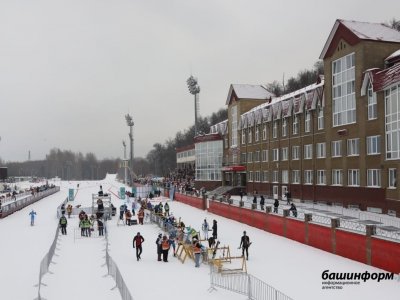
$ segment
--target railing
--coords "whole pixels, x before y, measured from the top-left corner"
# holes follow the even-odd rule
[[[57,225],[56,233],[51,246],[48,252],[41,261],[40,266],[38,287],[38,295],[37,300],[41,300],[41,285],[45,285],[42,281],[44,275],[48,272],[49,272],[49,266],[52,261],[56,248],[59,235],[59,226]]]
[[[13,202],[5,204],[0,207],[0,217],[2,218],[11,214],[18,210],[19,210],[45,197],[55,193],[59,191],[60,187],[56,186],[56,187],[48,189],[48,190],[40,192],[34,195],[31,195]]]
[[[216,267],[210,264],[210,283],[211,285],[209,291],[211,291],[218,287],[234,292],[245,295],[251,300],[293,300],[290,297],[277,290],[254,276],[243,272],[237,273],[219,273],[216,268]]]
[[[110,275],[113,278],[116,283],[116,286],[112,289],[118,288],[119,291],[121,296],[122,300],[133,300],[133,299],[127,286],[117,265],[114,261],[109,254],[109,242],[108,237],[107,222],[104,222],[105,235],[106,243],[106,265],[108,270],[108,274],[106,275]]]

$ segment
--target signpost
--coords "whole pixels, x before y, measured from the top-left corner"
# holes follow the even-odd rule
[[[74,189],[72,188],[69,189],[68,199],[69,201],[73,201],[74,199]]]

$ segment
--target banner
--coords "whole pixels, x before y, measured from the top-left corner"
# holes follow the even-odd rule
[[[137,190],[136,186],[133,186],[132,189],[132,193],[136,198]]]
[[[171,202],[172,201],[174,200],[175,187],[172,185],[171,185],[169,194]]]
[[[72,188],[69,189],[68,199],[69,201],[73,201],[74,199],[74,189]]]
[[[120,187],[120,199],[123,199],[124,201],[125,197],[125,187]]]

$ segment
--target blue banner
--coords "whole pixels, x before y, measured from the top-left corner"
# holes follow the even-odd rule
[[[136,197],[137,190],[136,186],[133,186],[132,189],[132,194]]]
[[[120,187],[120,199],[125,199],[125,187]]]
[[[68,199],[69,201],[73,201],[74,199],[74,189],[72,188],[69,189]]]
[[[169,193],[170,199],[172,202],[174,199],[175,187],[172,185],[171,185]]]

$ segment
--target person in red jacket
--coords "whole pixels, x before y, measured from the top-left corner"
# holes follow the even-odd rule
[[[141,258],[142,248],[142,244],[144,241],[143,235],[142,237],[139,231],[135,237],[134,236],[133,243],[133,248],[136,248],[136,254],[137,260],[138,262]]]

